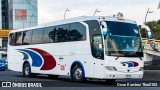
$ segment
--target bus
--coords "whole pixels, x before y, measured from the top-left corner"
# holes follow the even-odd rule
[[[87,79],[101,79],[105,80],[109,82],[113,82],[118,79],[139,79],[143,77],[144,58],[143,57],[143,48],[140,30],[138,26],[135,21],[130,20],[121,18],[114,17],[100,16],[92,17],[94,16],[81,16],[73,18],[57,21],[39,25],[39,26],[23,29],[15,30],[11,31],[9,35],[8,49],[7,54],[8,52],[8,68],[13,71],[22,72],[23,76],[28,77],[35,76],[39,74],[45,74],[52,78],[57,78],[61,75],[70,76],[72,81],[84,81]]]

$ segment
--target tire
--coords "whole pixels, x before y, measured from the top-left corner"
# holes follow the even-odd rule
[[[107,79],[105,80],[107,84],[115,84],[116,79]]]
[[[31,69],[29,64],[27,62],[23,67],[23,76],[26,77],[31,77]]]
[[[49,75],[48,74],[49,78],[54,79],[58,79],[59,75]]]
[[[72,69],[72,76],[71,77],[72,81],[84,82],[85,81],[85,77],[83,76],[84,72],[82,69],[82,67],[78,64],[76,64]]]

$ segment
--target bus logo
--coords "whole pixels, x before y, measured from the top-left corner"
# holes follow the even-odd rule
[[[22,53],[24,56],[23,60],[28,60],[30,55],[31,59],[32,59],[32,66],[34,67],[38,67],[43,66],[39,69],[42,70],[50,70],[54,68],[55,68],[56,64],[56,60],[55,59],[52,55],[47,52],[46,51],[35,48],[29,48],[25,49],[18,49],[20,53]]]
[[[139,64],[137,62],[129,61],[127,62],[122,62],[123,65],[128,65],[128,67],[137,67]]]

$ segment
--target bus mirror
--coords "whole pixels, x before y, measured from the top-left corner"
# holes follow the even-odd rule
[[[107,28],[103,28],[103,36],[107,36],[108,32],[107,33]]]
[[[107,36],[108,32],[107,31],[107,27],[106,22],[102,21],[101,24],[103,35],[103,36]]]
[[[147,32],[148,38],[151,39],[152,38],[152,34],[150,28],[146,25],[139,25],[139,28],[142,29],[146,30]]]
[[[152,37],[152,36],[151,32],[148,32],[148,38],[151,39]]]

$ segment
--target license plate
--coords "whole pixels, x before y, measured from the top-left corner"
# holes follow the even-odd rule
[[[131,75],[126,75],[126,78],[129,79],[131,78]]]

